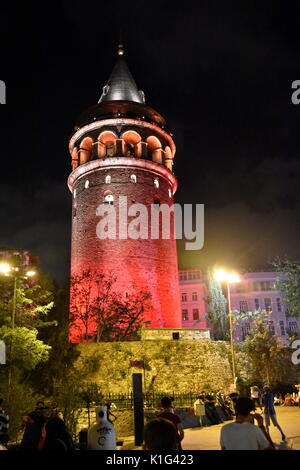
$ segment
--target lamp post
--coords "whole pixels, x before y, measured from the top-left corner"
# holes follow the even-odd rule
[[[223,270],[216,270],[214,276],[216,280],[221,282],[224,281],[226,282],[227,291],[228,309],[229,322],[230,334],[230,344],[231,348],[232,366],[233,384],[236,385],[236,372],[235,355],[234,348],[233,331],[232,312],[231,305],[231,301],[230,284],[233,283],[240,282],[240,278],[236,273],[230,272],[230,273]]]
[[[36,271],[30,270],[23,272],[17,267],[11,266],[7,263],[0,263],[0,273],[5,276],[13,276],[13,304],[12,309],[11,326],[13,331],[15,327],[16,306],[17,284],[17,279],[27,279],[36,275]],[[11,366],[11,362],[9,367],[8,384],[8,389],[10,392],[11,379],[12,371]],[[10,347],[10,356],[12,352],[12,341]]]

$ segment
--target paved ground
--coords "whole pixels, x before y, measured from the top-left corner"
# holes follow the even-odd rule
[[[291,447],[296,450],[300,450],[300,407],[276,407],[277,417],[279,423],[287,437],[286,444],[280,443],[281,439],[281,435],[279,431],[271,425],[270,430],[272,439],[278,446],[287,447],[285,446]],[[219,440],[221,427],[231,421],[228,421],[223,424],[200,428],[186,429],[185,432],[185,437],[182,443],[183,450],[220,450]],[[135,447],[133,443],[134,438],[130,437],[131,438],[125,438],[124,442],[123,449],[135,449],[139,451],[140,447]]]
[[[183,450],[219,450],[220,448],[219,442],[220,430],[225,423],[224,424],[201,428],[189,429],[185,431],[185,437],[182,444]],[[282,407],[276,408],[277,418],[279,423],[287,437],[287,445],[295,449],[300,450],[300,407]],[[270,431],[271,437],[275,444],[280,444],[281,440],[281,433],[271,424]]]

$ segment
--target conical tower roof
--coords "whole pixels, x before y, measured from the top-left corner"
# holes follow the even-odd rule
[[[99,103],[106,101],[129,101],[144,104],[145,102],[144,93],[138,89],[136,84],[130,72],[125,60],[119,52],[119,56],[115,66],[108,80],[107,84],[103,87],[103,91],[99,101]]]

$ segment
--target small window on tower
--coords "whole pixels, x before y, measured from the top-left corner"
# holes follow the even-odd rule
[[[113,195],[109,194],[105,196],[104,199],[104,203],[106,204],[113,205],[114,203],[114,199]]]
[[[168,190],[168,194],[171,199],[172,196],[172,192],[170,188]]]
[[[161,202],[159,198],[160,197],[154,197],[153,203],[154,209],[159,211],[160,210],[160,206]]]
[[[155,179],[154,182],[154,186],[157,188],[159,188],[159,183],[158,179]]]
[[[106,184],[110,184],[111,182],[111,176],[109,175],[108,174],[105,178],[105,182]]]
[[[137,179],[136,175],[131,175],[131,177],[130,178],[132,183],[137,183]]]
[[[86,180],[85,183],[85,189],[88,189],[89,187],[89,180]]]
[[[76,197],[76,189],[74,189],[73,196],[75,200]]]

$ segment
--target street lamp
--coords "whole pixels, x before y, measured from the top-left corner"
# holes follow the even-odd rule
[[[0,273],[4,274],[6,276],[12,276],[14,280],[13,297],[12,323],[12,328],[14,329],[15,322],[16,306],[16,299],[17,283],[17,279],[20,278],[27,279],[28,277],[32,277],[36,275],[36,271],[32,270],[32,269],[24,272],[20,272],[20,268],[12,266],[7,263],[0,263]]]
[[[235,386],[236,376],[236,367],[235,363],[234,344],[233,337],[232,318],[231,301],[230,288],[230,284],[240,282],[240,279],[237,273],[232,272],[228,272],[222,269],[215,270],[214,277],[216,281],[222,282],[226,281],[227,287],[228,312],[229,317],[230,335],[231,352],[232,360],[232,365],[233,383]]]

